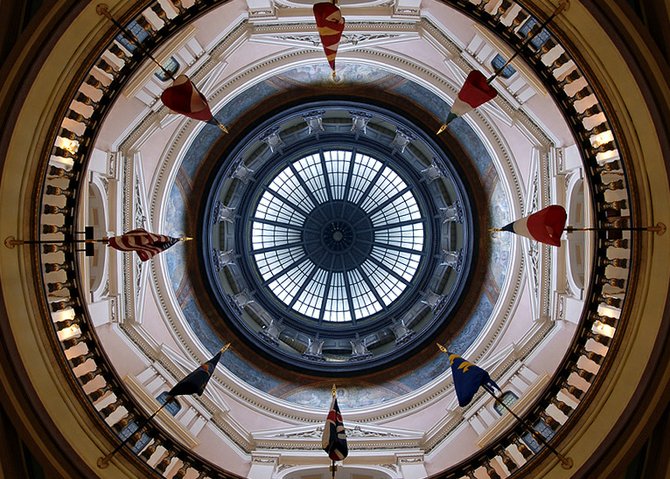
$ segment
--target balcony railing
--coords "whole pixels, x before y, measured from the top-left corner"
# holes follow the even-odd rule
[[[512,1],[468,0],[445,0],[448,4],[487,26],[514,48],[542,80],[565,116],[581,151],[586,179],[590,188],[594,213],[595,241],[594,263],[578,331],[561,365],[543,394],[525,414],[523,419],[532,424],[542,423],[551,442],[558,445],[608,369],[609,352],[616,346],[625,317],[626,299],[633,272],[631,261],[636,233],[613,228],[635,226],[635,219],[626,172],[627,163],[608,118],[610,114],[598,86],[565,44],[549,31],[542,42],[524,42],[521,26],[533,18],[529,11]],[[111,38],[114,30],[110,23],[110,37],[100,48],[97,61],[80,75],[80,84],[72,97],[63,99],[65,113],[52,134],[52,144],[37,197],[35,234],[45,240],[60,241],[73,238],[83,226],[75,224],[81,188],[96,132],[110,107],[130,76],[144,60],[146,51],[151,52],[180,28],[224,1],[197,0],[185,8],[181,1],[171,0],[173,11],[166,11],[158,1],[138,2],[137,13],[124,23],[143,32],[140,36],[143,48],[128,48]],[[83,394],[85,404],[112,440],[120,441],[119,435],[130,423],[142,421],[146,415],[109,364],[98,340],[86,307],[78,254],[73,246],[53,243],[35,247],[37,273],[43,282],[45,311],[60,349],[62,362]],[[141,431],[134,432],[123,455],[164,477],[226,478],[235,477],[187,450],[152,423]],[[516,426],[501,436],[491,445],[436,477],[451,478],[486,478],[519,477],[549,451],[530,442],[526,429]],[[134,456],[131,448],[141,441],[141,450]]]

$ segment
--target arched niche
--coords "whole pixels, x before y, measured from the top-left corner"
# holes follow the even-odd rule
[[[571,232],[569,236],[566,261],[567,277],[570,288],[573,292],[579,292],[584,289],[588,255],[586,255],[586,234],[583,232]],[[585,222],[585,205],[584,182],[582,178],[578,177],[573,180],[568,186],[568,224],[575,227],[584,226]]]
[[[88,184],[88,188],[86,216],[86,225],[93,228],[95,238],[99,238],[106,235],[107,229],[107,199],[104,187],[97,175],[92,175],[92,179]],[[90,290],[92,300],[96,301],[105,295],[105,285],[108,278],[106,259],[107,255],[105,246],[95,244],[95,254],[89,257],[87,263],[89,275],[88,286]]]

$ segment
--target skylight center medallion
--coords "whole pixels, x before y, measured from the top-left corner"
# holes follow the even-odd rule
[[[316,208],[307,219],[302,236],[307,256],[318,266],[324,269],[343,272],[354,269],[362,265],[371,253],[374,240],[373,226],[365,211],[353,203],[344,201],[329,201]]]

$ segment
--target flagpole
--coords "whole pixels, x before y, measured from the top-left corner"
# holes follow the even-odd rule
[[[92,244],[99,243],[104,244],[108,243],[109,239],[107,236],[100,239],[82,239],[60,240],[27,240],[17,239],[12,235],[4,239],[4,244],[8,249],[12,249],[16,246],[31,244],[83,244]],[[189,237],[180,237],[178,241],[184,242],[193,240],[195,238]]]
[[[619,231],[643,231],[654,232],[659,235],[663,235],[666,231],[666,225],[660,222],[655,225],[657,226],[633,227],[605,227],[601,228],[593,227],[574,227],[570,226],[566,227],[566,232],[587,231],[598,231],[602,230]]]
[[[332,479],[335,479],[335,476],[337,467],[334,459],[331,459],[332,462],[330,468],[332,476]],[[333,384],[331,391],[331,394],[332,398],[336,398],[337,394],[336,384]]]
[[[28,244],[71,244],[94,243],[105,243],[109,240],[107,238],[99,239],[87,239],[57,240],[27,240],[17,239],[13,236],[9,236],[4,240],[4,244],[7,248],[12,249],[17,246]]]
[[[667,228],[664,223],[658,222],[656,226],[634,227],[579,227],[567,226],[564,230],[568,233],[574,232],[597,231],[644,231],[657,233],[658,235],[662,235],[666,232]],[[503,229],[493,227],[489,228],[489,232],[493,233],[505,231]]]
[[[503,402],[501,398],[497,396],[491,388],[486,385],[482,385],[483,389],[487,391],[495,400],[499,404],[505,408],[522,426],[524,426],[533,437],[540,442],[551,452],[557,456],[561,464],[564,469],[571,469],[574,463],[572,459],[563,455],[547,442],[543,435],[536,431],[533,426],[519,416]]]
[[[531,35],[524,41],[516,52],[500,67],[495,69],[494,74],[488,78],[487,83],[491,83],[522,51],[527,45],[531,41],[560,13],[569,6],[569,0],[561,0],[558,6],[552,14],[542,23],[540,25],[535,34]]]
[[[129,31],[115,19],[110,13],[106,4],[102,3],[96,6],[96,13],[105,17],[109,20],[119,29],[120,29],[126,38],[144,53],[144,55],[154,62],[171,80],[175,80],[173,73],[168,70],[159,63],[152,55],[137,39],[133,33]]]
[[[520,424],[526,428],[532,436],[540,442],[559,458],[561,464],[564,469],[570,469],[573,465],[573,460],[570,458],[563,455],[547,442],[544,437],[540,434],[528,423],[511,410],[494,392],[489,385],[485,384],[480,385],[490,394],[492,395],[496,402],[503,406],[507,410],[518,420]],[[436,343],[439,350],[444,353],[449,355],[448,349],[444,346],[438,343]]]
[[[107,468],[111,459],[130,439],[134,434],[140,431],[174,398],[170,396],[166,396],[165,401],[158,410],[157,410],[150,416],[140,425],[138,426],[136,430],[131,433],[118,445],[108,454],[106,456],[98,458],[97,464],[98,468],[103,469]]]
[[[110,13],[106,4],[98,4],[95,11],[100,15],[104,16],[114,24],[117,28],[121,30],[125,37],[138,48],[142,51],[144,55],[156,64],[165,74],[169,78],[174,82],[175,78],[174,74],[157,61],[155,57],[138,41],[134,34],[116,20],[113,17]],[[229,132],[225,125],[213,116],[212,121],[223,133],[228,134]],[[196,90],[200,93],[196,86],[193,84]]]

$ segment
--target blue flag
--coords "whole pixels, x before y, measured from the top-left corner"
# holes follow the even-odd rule
[[[493,381],[485,370],[476,366],[454,353],[448,353],[453,376],[454,385],[459,404],[462,408],[470,403],[480,386],[484,387],[488,391],[493,393],[493,388],[501,391],[497,384]]]
[[[193,394],[202,395],[202,394],[214,371],[224,350],[223,349],[216,354],[216,355],[193,371],[180,381],[168,392],[168,396],[173,397],[180,395],[191,395]]]

